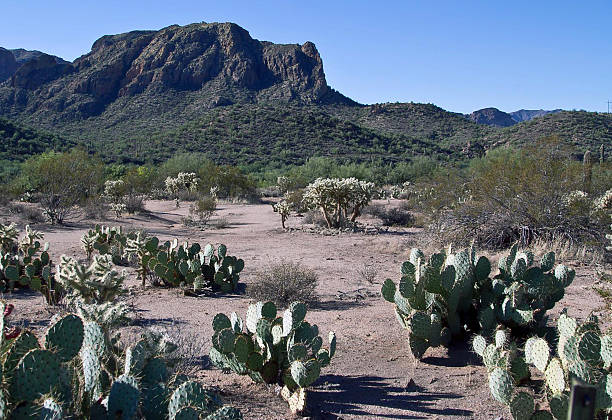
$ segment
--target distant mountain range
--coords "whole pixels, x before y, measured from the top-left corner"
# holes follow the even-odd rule
[[[496,108],[490,107],[475,111],[470,114],[467,114],[466,117],[475,122],[480,124],[484,124],[499,127],[508,127],[518,123],[531,120],[538,117],[553,113],[561,112],[561,109],[551,110],[529,110],[523,109],[508,113],[501,111]]]
[[[23,130],[28,127],[45,133],[34,150],[40,150],[47,134],[60,136],[67,144],[80,143],[99,153],[108,161],[129,162],[161,161],[178,151],[200,151],[219,162],[244,164],[301,163],[313,155],[334,156],[354,161],[377,159],[389,162],[405,161],[417,156],[428,155],[446,159],[461,158],[467,142],[477,142],[486,148],[504,144],[523,144],[542,136],[555,134],[582,149],[611,140],[611,117],[605,114],[528,110],[505,113],[493,107],[477,111],[468,116],[446,111],[434,105],[413,103],[360,104],[336,91],[327,84],[321,58],[314,43],[279,44],[253,39],[246,30],[233,23],[198,23],[184,26],[173,25],[158,31],[139,31],[103,36],[94,43],[90,52],[71,62],[37,51],[0,49],[0,115],[5,118],[4,125],[15,123]],[[0,141],[10,130],[0,130]]]

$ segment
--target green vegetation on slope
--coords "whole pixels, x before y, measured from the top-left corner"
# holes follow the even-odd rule
[[[9,176],[15,174],[18,170],[18,162],[23,162],[29,157],[51,150],[62,151],[69,149],[76,144],[58,136],[26,127],[10,121],[0,116],[0,180],[4,181]]]
[[[459,151],[468,141],[480,141],[488,135],[499,131],[494,127],[478,124],[469,120],[460,114],[450,112],[432,104],[410,103],[386,103],[370,105],[365,107],[330,106],[325,109],[337,117],[351,121],[361,126],[371,128],[382,132],[406,135]]]
[[[157,162],[165,160],[176,152],[202,152],[217,163],[251,165],[269,165],[302,164],[311,156],[332,156],[355,162],[360,162],[381,159],[390,162],[408,161],[417,156],[447,157],[451,151],[430,142],[403,135],[378,132],[331,116],[318,107],[284,105],[234,105],[214,108],[201,117],[176,128],[161,130],[151,136],[142,136],[128,140],[120,137],[92,144],[107,161]]]
[[[574,145],[582,154],[587,148],[595,152],[603,144],[608,147],[612,146],[612,115],[608,114],[580,111],[565,111],[557,113],[550,114],[493,132],[487,136],[485,142],[493,146],[498,145],[509,144],[521,147],[528,145],[541,138],[554,135],[564,142]],[[605,153],[609,156],[610,150]]]

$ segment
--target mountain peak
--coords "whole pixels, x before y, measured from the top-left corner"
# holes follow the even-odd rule
[[[512,116],[506,113],[501,111],[497,108],[489,107],[472,112],[468,117],[471,120],[477,123],[491,125],[501,127],[505,127],[513,125],[517,122],[512,119]]]
[[[182,91],[200,92],[204,97],[209,98],[210,106],[240,102],[254,102],[275,100],[305,103],[332,102],[336,101],[345,103],[349,100],[331,89],[326,82],[322,60],[314,43],[308,41],[303,44],[277,44],[253,39],[247,30],[234,23],[209,23],[203,22],[183,26],[173,25],[157,31],[135,31],[114,35],[104,35],[94,42],[90,52],[69,63],[51,70],[47,78],[31,80],[32,72],[23,72],[12,77],[18,81],[10,83],[10,87],[30,90],[26,106],[32,113],[42,108],[62,112],[66,111],[78,118],[90,116],[103,111],[109,104],[122,97],[130,97],[149,92]],[[39,56],[36,68],[52,66],[47,58],[42,64]],[[4,98],[15,98],[16,94],[8,94]],[[8,106],[21,105],[13,103]]]

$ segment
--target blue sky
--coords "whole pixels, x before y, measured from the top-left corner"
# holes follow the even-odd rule
[[[171,1],[7,0],[0,0],[0,47],[38,49],[71,60],[89,51],[92,44],[99,36],[137,29],[158,29],[173,24],[185,24],[203,21],[231,21],[243,26],[254,38],[280,43],[315,42],[322,57],[329,86],[362,103],[409,101],[433,103],[451,111],[466,112],[489,106],[508,111],[524,108],[607,110],[606,101],[612,99],[612,1],[521,0],[509,1],[359,1],[257,1],[205,0]]]

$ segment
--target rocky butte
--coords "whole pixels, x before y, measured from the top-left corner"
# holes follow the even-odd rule
[[[174,25],[157,31],[137,31],[116,35],[103,36],[94,43],[90,52],[69,63],[57,60],[52,56],[41,54],[18,66],[8,50],[0,49],[0,74],[6,79],[0,86],[0,114],[34,113],[41,110],[65,113],[78,119],[102,113],[107,106],[118,98],[134,96],[143,93],[157,93],[169,90],[180,91],[200,91],[209,99],[211,107],[241,102],[255,103],[261,101],[294,101],[300,103],[344,102],[351,101],[332,90],[327,84],[320,55],[312,42],[282,45],[254,40],[246,30],[233,23],[199,23],[183,26]]]

